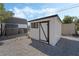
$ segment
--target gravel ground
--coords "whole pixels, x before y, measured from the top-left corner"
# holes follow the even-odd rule
[[[7,37],[0,38],[0,55],[3,56],[68,56],[72,55],[70,56],[75,55],[79,55],[79,41],[75,41],[67,39],[63,39],[63,38],[59,40],[59,42],[55,45],[57,46],[52,46],[47,44],[47,43],[42,42],[32,39],[28,39],[27,36],[20,36],[22,37],[10,38],[5,38]]]

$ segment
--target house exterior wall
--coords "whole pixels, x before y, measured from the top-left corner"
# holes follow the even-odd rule
[[[62,35],[70,35],[75,34],[75,24],[73,23],[69,24],[62,24]]]
[[[45,21],[49,20],[49,44],[53,45],[53,46],[58,42],[61,37],[61,23],[58,19],[58,17],[54,17],[52,18],[48,18],[43,21]],[[33,38],[37,40],[39,40],[39,28],[35,29],[36,28],[31,28],[30,33],[29,31],[29,35],[32,39]],[[42,40],[46,40],[44,34],[43,35],[41,31],[41,38]],[[43,28],[44,28],[45,32],[48,30],[45,30],[46,28],[46,27],[45,23],[42,23]],[[41,21],[42,21],[42,20],[41,19]],[[37,21],[36,20],[36,22],[37,22]]]

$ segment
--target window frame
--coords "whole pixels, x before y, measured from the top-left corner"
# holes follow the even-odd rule
[[[31,23],[31,28],[38,28],[38,22],[33,22],[35,23]]]

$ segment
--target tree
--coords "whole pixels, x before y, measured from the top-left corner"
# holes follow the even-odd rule
[[[75,27],[76,33],[76,35],[78,30],[79,32],[79,18],[75,16],[74,17],[74,21],[73,22],[75,23]]]
[[[7,19],[12,16],[13,16],[13,13],[10,11],[6,11],[4,7],[4,4],[0,3],[0,21],[1,23],[5,21],[7,20],[5,19]]]
[[[65,24],[69,23],[73,23],[73,21],[74,17],[69,16],[65,16],[63,20],[63,23],[67,23]]]
[[[10,11],[6,11],[5,7],[4,9],[4,4],[0,3],[0,17],[1,29],[1,36],[2,34],[2,23],[6,22],[8,19],[8,18],[13,16],[13,13]]]

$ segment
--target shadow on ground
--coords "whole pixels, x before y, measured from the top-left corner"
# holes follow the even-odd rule
[[[35,48],[42,52],[43,53],[44,53],[50,56],[79,56],[79,41],[74,41],[66,39],[61,38],[57,44],[55,45],[57,46],[53,46],[46,44],[48,43],[41,42],[37,40],[32,39],[32,43],[30,45]]]
[[[27,35],[26,33],[24,34],[20,34],[8,36],[0,36],[0,41],[11,39],[16,38],[23,36],[26,36],[24,35],[28,36]]]
[[[2,42],[0,42],[0,46],[1,46],[5,43]]]

